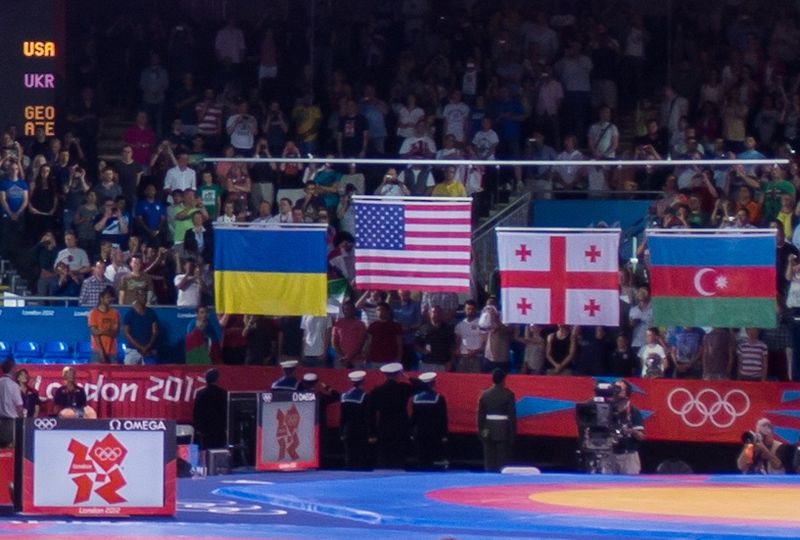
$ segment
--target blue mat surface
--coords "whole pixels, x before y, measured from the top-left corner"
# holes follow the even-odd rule
[[[238,474],[200,479],[180,479],[178,483],[178,512],[175,518],[103,520],[10,516],[0,521],[0,536],[23,538],[162,538],[233,539],[237,538],[326,539],[382,538],[393,540],[456,538],[460,539],[517,538],[574,539],[583,538],[709,538],[713,539],[764,538],[798,538],[797,511],[782,524],[761,521],[706,519],[696,516],[688,519],[667,515],[624,514],[583,508],[526,506],[529,492],[594,489],[601,498],[604,490],[652,487],[677,486],[681,489],[780,489],[800,497],[800,477],[687,476],[683,477],[640,476],[632,478],[558,474],[523,476],[454,472],[438,473],[310,471],[297,473]],[[470,490],[488,494],[479,500],[443,502],[438,494],[457,494]],[[502,506],[509,500],[517,501],[517,508]]]

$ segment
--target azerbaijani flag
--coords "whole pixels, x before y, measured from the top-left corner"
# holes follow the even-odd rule
[[[218,313],[288,316],[314,315],[325,316],[328,291],[326,250],[326,226],[307,225],[256,227],[230,225],[215,225],[215,235],[214,278],[215,282],[215,306]]]
[[[696,233],[661,231],[648,231],[649,262],[654,323],[659,326],[693,326],[774,328],[776,324],[776,238],[773,230],[741,231],[721,231]]]

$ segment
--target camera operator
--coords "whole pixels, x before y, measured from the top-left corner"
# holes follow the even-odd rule
[[[630,398],[632,387],[628,381],[622,379],[614,383],[618,389],[614,405],[620,427],[621,433],[617,441],[614,445],[611,460],[612,473],[617,474],[638,475],[641,471],[641,465],[638,450],[640,443],[645,437],[642,415],[639,410],[631,404]]]
[[[737,467],[744,474],[785,474],[785,467],[781,456],[783,452],[781,448],[783,444],[774,438],[772,422],[765,418],[761,418],[756,424],[755,432],[746,432],[742,437],[744,446],[737,459]]]

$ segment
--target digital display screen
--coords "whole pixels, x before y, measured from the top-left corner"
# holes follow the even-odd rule
[[[16,125],[19,137],[32,136],[37,126],[43,127],[47,136],[55,136],[57,127],[56,122],[62,111],[57,110],[57,93],[62,90],[65,46],[64,39],[64,20],[65,10],[63,0],[3,0],[1,5],[3,25],[0,29],[0,77],[0,129],[4,130],[10,125]]]

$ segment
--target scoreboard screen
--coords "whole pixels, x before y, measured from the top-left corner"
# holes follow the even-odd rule
[[[56,135],[56,121],[62,111],[57,110],[57,96],[63,83],[65,43],[64,36],[65,0],[1,0],[0,5],[0,72],[0,130],[12,124],[17,126],[19,137],[32,136],[36,127],[42,126],[48,136]]]

